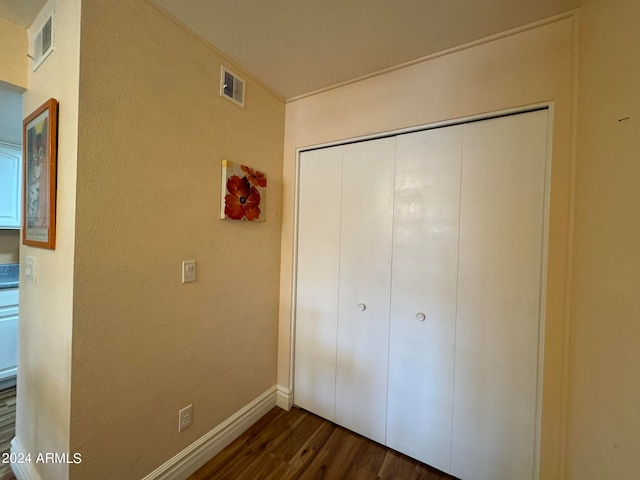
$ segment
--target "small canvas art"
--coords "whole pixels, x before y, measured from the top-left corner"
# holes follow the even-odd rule
[[[267,178],[265,173],[244,165],[236,164],[227,160],[222,160],[222,178],[221,219],[242,220],[256,222],[264,222],[266,218],[266,196]]]

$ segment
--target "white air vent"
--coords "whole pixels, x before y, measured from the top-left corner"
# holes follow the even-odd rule
[[[37,69],[53,51],[55,46],[55,35],[54,12],[45,21],[40,30],[37,32],[33,41],[32,49],[33,53],[33,72]]]
[[[221,71],[220,95],[243,107],[244,107],[245,85],[245,81],[222,66]]]

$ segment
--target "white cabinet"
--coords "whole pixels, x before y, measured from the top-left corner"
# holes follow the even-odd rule
[[[0,228],[11,229],[19,229],[21,222],[21,181],[22,159],[21,147],[0,143]]]
[[[19,298],[18,289],[4,289],[0,291],[0,381],[16,375],[17,371],[17,355],[18,333],[18,300]]]
[[[547,153],[547,110],[405,134],[301,153],[299,175],[295,340],[294,403],[337,423],[464,480],[535,479],[538,428],[540,327],[542,304]]]

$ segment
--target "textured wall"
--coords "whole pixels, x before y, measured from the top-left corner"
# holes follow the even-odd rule
[[[567,479],[577,480],[623,479],[640,478],[640,461],[638,457],[640,442],[640,214],[640,93],[640,3],[635,0],[584,0],[581,15],[579,126],[576,184],[576,216],[574,278],[572,309],[570,417],[568,443]]]
[[[56,249],[52,251],[23,246],[20,250],[22,263],[26,254],[36,258],[36,283],[21,282],[19,336],[17,438],[23,449],[35,455],[40,452],[67,452],[69,448],[69,434],[71,375],[71,333],[73,302],[73,277],[75,222],[75,191],[77,146],[80,15],[80,0],[49,1],[33,25],[41,25],[45,15],[55,8],[57,27],[55,51],[35,72],[29,72],[29,87],[23,96],[24,116],[28,115],[52,96],[59,100],[57,215]],[[64,464],[35,464],[31,467],[41,472],[42,478],[67,479],[68,467]]]
[[[28,41],[27,30],[0,18],[0,53],[0,81],[22,89],[27,88],[28,48]]]
[[[281,295],[278,384],[289,385],[291,286],[296,148],[460,117],[549,101],[554,101],[554,121],[548,261],[541,460],[541,479],[555,479],[561,461],[565,362],[566,288],[568,261],[567,245],[570,229],[572,107],[575,55],[575,19],[571,17],[443,55],[409,67],[292,102],[287,104],[284,171],[284,206],[281,275]]]
[[[71,420],[71,449],[83,453],[83,464],[71,467],[71,479],[138,479],[146,475],[276,383],[278,301],[284,113],[284,103],[228,61],[224,64],[246,79],[246,109],[219,96],[220,54],[145,1],[118,0],[106,2],[83,1],[82,22],[74,303]],[[220,220],[221,159],[245,163],[267,172],[269,180],[267,222],[259,224]],[[194,424],[182,433],[177,432],[178,409],[193,403]],[[197,282],[181,285],[182,260],[197,260]]]

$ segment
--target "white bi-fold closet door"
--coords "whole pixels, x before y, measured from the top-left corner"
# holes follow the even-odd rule
[[[535,475],[538,415],[540,330],[545,220],[545,180],[547,160],[547,110],[531,112],[303,152],[300,156],[296,286],[294,403],[315,413],[464,480],[532,479]]]
[[[386,445],[446,472],[450,472],[451,436],[454,370],[460,200],[460,184],[463,126],[457,126],[396,136],[395,183],[393,245],[392,298],[391,302],[388,401]]]
[[[392,243],[395,139],[387,138],[372,141],[306,152],[300,164],[301,191],[298,206],[299,215],[298,224],[296,320],[296,404],[381,443],[385,443],[388,357],[391,259]]]

